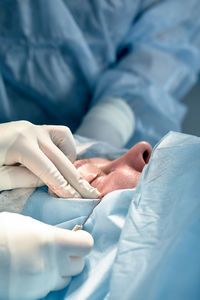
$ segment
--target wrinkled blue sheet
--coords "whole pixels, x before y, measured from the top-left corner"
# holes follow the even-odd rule
[[[191,300],[200,300],[200,183],[200,138],[176,133],[168,133],[154,149],[149,163],[143,171],[142,176],[136,189],[115,191],[107,195],[95,209],[84,228],[93,235],[95,241],[94,248],[86,259],[86,266],[81,274],[74,277],[68,287],[60,291],[51,293],[44,299],[48,300],[59,299],[90,299],[94,300],[111,299],[158,300],[162,299]],[[46,189],[42,188],[36,191],[28,201],[23,213],[50,224],[66,228],[71,228],[77,223],[81,222],[88,213],[97,200],[56,199],[46,193]]]

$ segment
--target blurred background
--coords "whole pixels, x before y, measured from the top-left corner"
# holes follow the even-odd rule
[[[182,132],[194,135],[200,136],[200,80],[187,95],[183,98],[183,102],[187,105],[188,109],[188,112],[185,118],[183,123]]]

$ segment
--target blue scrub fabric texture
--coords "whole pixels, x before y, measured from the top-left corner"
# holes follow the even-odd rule
[[[199,283],[200,273],[200,189],[199,181],[200,175],[200,138],[183,134],[171,132],[162,139],[154,149],[149,162],[144,169],[136,189],[118,190],[106,195],[85,224],[84,229],[93,235],[94,241],[94,248],[86,258],[86,264],[82,273],[74,277],[68,287],[60,291],[53,292],[46,296],[46,300],[62,299],[113,300],[119,299],[130,300],[158,300],[162,299],[167,300],[171,299],[182,300],[200,300],[200,287]],[[31,216],[46,223],[64,228],[72,229],[75,224],[80,224],[98,200],[76,199],[57,199],[47,194],[44,188],[40,188],[29,199],[24,209],[23,214]]]
[[[132,109],[136,118],[136,124],[135,133],[127,145],[128,147],[141,140],[146,140],[153,145],[159,141],[161,137],[170,130],[180,131],[181,123],[186,109],[179,101],[195,82],[200,68],[200,4],[199,0],[115,0],[84,0],[84,6],[81,0],[72,1],[68,0],[42,0],[12,1],[0,1],[0,122],[23,120],[28,120],[36,124],[60,124],[69,126],[74,133],[78,127],[83,117],[91,107],[107,97],[114,97],[123,99]]]

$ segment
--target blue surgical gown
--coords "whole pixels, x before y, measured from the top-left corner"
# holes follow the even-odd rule
[[[169,130],[180,130],[181,121],[185,113],[185,107],[178,100],[186,93],[196,80],[200,64],[200,4],[199,0],[102,0],[75,0],[35,0],[17,1],[0,1],[0,122],[4,122],[25,119],[37,124],[61,124],[69,126],[74,133],[88,109],[102,99],[108,96],[121,98],[130,105],[136,116],[136,130],[129,144],[142,140],[146,140],[154,144]]]

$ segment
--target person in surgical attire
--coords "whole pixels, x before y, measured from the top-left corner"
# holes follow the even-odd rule
[[[45,183],[56,195],[63,197],[79,195],[90,198],[100,197],[96,187],[103,194],[120,187],[116,181],[106,189],[107,180],[112,174],[108,168],[123,173],[123,167],[116,168],[116,161],[98,165],[95,161],[94,179],[86,181],[88,172],[84,173],[84,164],[79,162],[77,166],[83,178],[72,164],[76,157],[75,145],[71,132],[90,138],[106,142],[117,147],[130,147],[143,139],[153,145],[169,130],[181,131],[181,122],[187,110],[180,101],[197,80],[200,66],[200,47],[199,28],[200,2],[196,0],[125,0],[121,1],[107,0],[81,1],[57,0],[11,1],[0,2],[0,152],[0,187],[2,191],[16,187],[27,187],[38,186]],[[2,212],[0,216],[0,299],[27,299],[44,297],[49,291],[59,289],[67,285],[73,275],[80,273],[84,266],[84,257],[93,246],[93,238],[85,231],[74,232],[51,226],[18,214]],[[151,152],[149,144],[145,144],[144,151],[139,152],[143,160],[141,166],[139,160],[133,167],[125,158],[125,168],[131,173],[135,167],[133,184],[136,184],[145,163],[147,163]],[[133,187],[132,177],[128,177],[129,181]],[[105,183],[103,191],[101,182]]]
[[[184,94],[188,92],[197,79],[200,66],[200,24],[199,20],[200,10],[200,2],[196,0],[105,0],[83,1],[55,0],[44,1],[39,0],[15,1],[0,2],[0,94],[0,122],[26,120],[38,125],[48,124],[65,125],[74,133],[98,140],[102,140],[118,147],[129,147],[142,140],[149,142],[152,146],[165,134],[170,130],[181,131],[181,123],[186,111],[185,107],[180,101]]]

